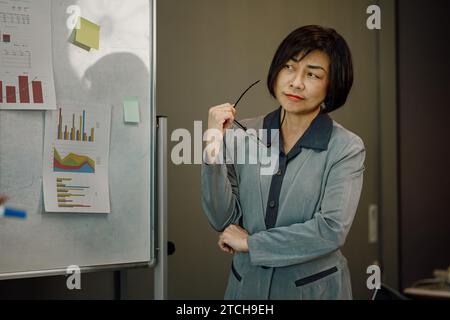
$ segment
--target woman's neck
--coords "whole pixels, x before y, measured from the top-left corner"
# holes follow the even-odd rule
[[[282,128],[290,132],[296,132],[303,133],[310,125],[320,112],[320,108],[317,109],[312,112],[307,114],[295,114],[286,112],[285,118],[283,123]]]

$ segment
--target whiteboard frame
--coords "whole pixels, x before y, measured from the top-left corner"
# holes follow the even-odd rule
[[[156,146],[157,129],[156,116],[156,36],[157,34],[156,29],[157,25],[156,20],[156,0],[149,0],[150,16],[152,20],[149,27],[152,35],[152,39],[149,52],[152,55],[149,57],[151,70],[150,75],[150,116],[149,122],[151,126],[150,131],[150,144],[151,142],[150,155],[150,201],[150,221],[151,225],[150,232],[150,260],[141,262],[117,264],[86,266],[80,266],[81,273],[85,273],[109,271],[114,271],[135,268],[150,268],[156,265],[155,243],[156,239],[156,232],[155,217],[157,210],[156,196],[157,192],[156,173]],[[7,280],[67,275],[67,269],[51,269],[49,270],[25,271],[20,272],[0,273],[0,280]]]

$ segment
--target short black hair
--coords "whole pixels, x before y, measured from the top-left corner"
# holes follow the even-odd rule
[[[315,25],[308,25],[299,28],[291,32],[282,42],[278,48],[272,61],[268,75],[267,84],[270,94],[276,99],[274,88],[279,73],[284,67],[286,63],[300,53],[303,53],[302,59],[312,51],[317,50],[324,52],[329,56],[330,61],[329,84],[327,95],[325,101],[324,114],[333,111],[344,105],[353,83],[353,68],[351,52],[344,38],[333,29]]]

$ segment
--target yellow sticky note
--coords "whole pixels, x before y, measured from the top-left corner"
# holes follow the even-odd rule
[[[140,121],[139,102],[137,97],[125,97],[124,100],[124,121],[126,122],[135,123],[139,123]]]
[[[100,37],[100,26],[84,18],[80,17],[79,27],[81,27],[75,31],[75,42],[80,45],[86,47],[90,48],[99,49]]]

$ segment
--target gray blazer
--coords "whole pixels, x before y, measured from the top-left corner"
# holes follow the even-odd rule
[[[202,164],[202,200],[203,208],[212,227],[220,232],[231,224],[240,224],[249,234],[248,242],[249,252],[234,254],[224,299],[352,299],[350,276],[346,259],[340,252],[350,228],[357,209],[363,182],[365,148],[361,138],[349,131],[325,114],[319,114],[293,149],[297,148],[298,154],[289,160],[284,169],[282,183],[277,184],[273,177],[259,174],[260,164]],[[279,127],[279,109],[266,116],[242,121],[245,127],[254,129]],[[270,210],[275,210],[275,218]]]

